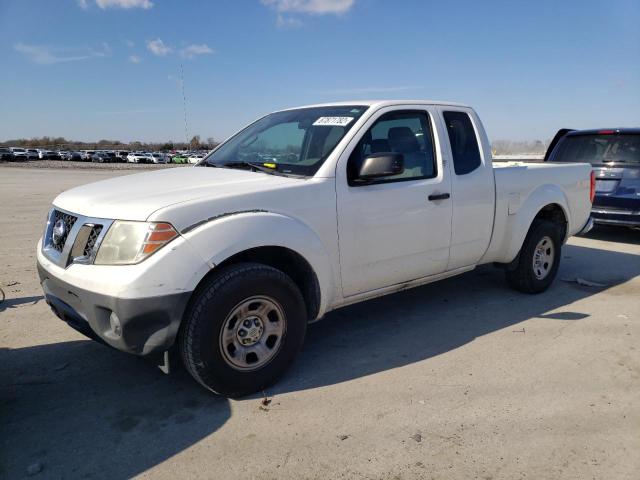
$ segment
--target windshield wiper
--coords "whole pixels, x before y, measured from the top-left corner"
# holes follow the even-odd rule
[[[281,175],[286,176],[286,174],[279,172],[274,168],[266,167],[260,164],[246,161],[235,161],[222,164],[214,165],[222,168],[230,168],[247,167],[266,173],[274,175]]]

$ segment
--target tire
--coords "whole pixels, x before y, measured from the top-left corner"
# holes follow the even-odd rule
[[[507,282],[512,288],[525,293],[535,294],[545,291],[551,284],[556,276],[560,262],[562,241],[560,226],[546,220],[534,220],[525,239],[514,268],[507,270],[506,275]],[[534,266],[534,258],[538,254],[538,264]]]
[[[266,265],[254,263],[241,263],[224,268],[210,278],[196,290],[184,317],[179,334],[178,344],[185,367],[196,381],[214,393],[233,398],[261,391],[278,380],[292,363],[302,346],[306,332],[307,318],[304,301],[299,289],[285,273]],[[238,342],[258,342],[245,348]],[[270,310],[263,315],[258,313],[259,309]],[[251,326],[251,331],[245,330],[246,322]],[[256,330],[252,326],[258,317]],[[241,330],[252,337],[243,336]],[[273,330],[282,330],[276,334]]]

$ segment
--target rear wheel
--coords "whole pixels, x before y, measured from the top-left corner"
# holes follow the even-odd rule
[[[305,336],[307,320],[303,297],[297,287],[289,277],[281,271],[265,265],[252,263],[244,263],[229,266],[210,278],[197,290],[185,317],[180,331],[179,346],[184,364],[192,376],[207,389],[225,396],[236,397],[262,390],[279,379],[293,361],[301,347]]]
[[[539,293],[545,291],[553,281],[557,273],[561,255],[561,229],[555,224],[546,220],[534,220],[525,239],[514,268],[506,271],[507,281],[512,288],[527,293]]]

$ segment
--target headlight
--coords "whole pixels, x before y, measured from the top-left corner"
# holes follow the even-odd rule
[[[162,223],[127,221],[116,220],[110,227],[100,246],[94,263],[102,265],[121,265],[138,263],[145,259],[178,236],[172,225],[168,223]]]

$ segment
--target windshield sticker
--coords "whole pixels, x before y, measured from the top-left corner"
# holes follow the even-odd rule
[[[341,126],[343,127],[348,125],[354,118],[352,117],[339,117],[321,117],[316,120],[313,124],[313,126]]]

